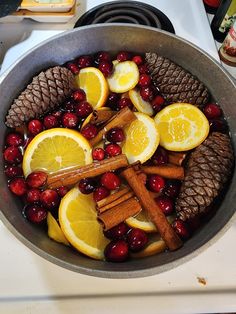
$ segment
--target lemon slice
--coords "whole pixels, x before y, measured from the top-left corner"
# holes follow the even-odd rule
[[[139,160],[142,164],[143,163],[148,160],[153,154],[156,150],[159,143],[159,135],[158,130],[153,119],[146,114],[142,113],[135,112],[137,119],[132,122],[129,126],[124,129],[125,135],[125,140],[122,148],[122,152],[127,156],[129,163],[132,163]]]
[[[71,244],[74,247],[79,251],[84,254],[95,259],[104,259],[104,250],[109,241],[104,235],[101,224],[97,220],[97,216],[95,208],[95,203],[91,195],[86,195],[81,193],[78,188],[74,188],[66,194],[61,201],[59,209],[59,220],[61,228],[67,239]]]
[[[134,258],[140,258],[150,256],[163,252],[167,248],[165,243],[162,239],[159,234],[155,233],[157,234],[151,234],[153,235],[149,236],[149,242],[147,246],[142,251],[135,253],[131,253],[131,256]]]
[[[186,103],[177,103],[168,106],[163,109],[156,115],[154,119],[159,130],[160,136],[160,145],[161,145],[168,150],[177,151],[184,151],[192,149],[198,146],[205,140],[208,135],[209,131],[209,123],[207,119],[200,109],[193,105]]]
[[[35,136],[32,141],[28,145],[24,154],[23,161],[23,171],[25,176],[32,172],[36,170],[42,170],[51,173],[55,172],[59,170],[75,166],[80,166],[88,164],[92,162],[91,147],[88,141],[77,131],[69,129],[61,128],[54,128],[42,132]]]
[[[50,212],[48,212],[47,217],[48,232],[48,236],[52,239],[57,242],[62,243],[66,245],[69,245],[69,243],[65,237],[59,225],[56,220],[52,215]]]
[[[79,74],[76,76],[76,80],[78,87],[84,90],[86,94],[86,98],[89,103],[91,104],[94,109],[100,107],[104,105],[107,99],[109,91],[107,81],[102,72],[98,69],[94,67],[88,67],[80,70]]]
[[[152,116],[154,113],[153,109],[150,103],[146,101],[144,101],[140,95],[139,91],[136,88],[129,91],[129,97],[132,102],[134,106],[138,111],[146,114],[150,116]]]
[[[109,89],[113,92],[119,93],[123,93],[128,91],[136,86],[139,80],[139,71],[137,65],[132,61],[125,61],[123,62],[113,63],[114,67],[114,69],[113,73],[109,78],[108,76],[107,80],[109,87]]]

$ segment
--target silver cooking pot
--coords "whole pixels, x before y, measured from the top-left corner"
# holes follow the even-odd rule
[[[200,49],[186,41],[174,35],[148,27],[125,24],[101,24],[83,27],[59,35],[42,43],[31,50],[21,58],[6,72],[2,76],[0,86],[1,133],[0,144],[3,152],[4,136],[6,129],[4,122],[6,114],[12,102],[31,80],[33,76],[42,70],[57,64],[61,64],[82,54],[91,54],[103,50],[115,52],[122,50],[132,51],[137,53],[154,52],[171,59],[196,76],[206,85],[216,101],[221,105],[229,125],[234,151],[236,143],[236,90],[234,82],[217,62]],[[122,278],[141,277],[159,273],[171,269],[197,255],[220,237],[232,224],[235,211],[236,189],[236,177],[235,172],[224,198],[213,218],[189,240],[185,244],[182,248],[174,252],[165,252],[154,256],[132,260],[122,263],[111,263],[100,261],[96,261],[84,256],[72,249],[50,240],[45,232],[27,221],[21,214],[22,204],[8,189],[2,160],[1,158],[0,185],[0,200],[1,218],[5,224],[19,240],[35,252],[49,261],[68,269],[84,274],[109,278]]]

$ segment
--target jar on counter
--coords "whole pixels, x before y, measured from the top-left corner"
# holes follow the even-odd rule
[[[236,20],[233,25],[231,27],[224,41],[219,50],[219,55],[221,60],[228,65],[232,66],[236,66]]]

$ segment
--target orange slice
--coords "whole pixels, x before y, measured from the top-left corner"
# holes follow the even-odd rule
[[[153,109],[150,103],[146,101],[144,101],[140,95],[139,91],[136,88],[129,91],[129,97],[132,102],[134,106],[137,110],[138,111],[142,113],[146,114],[150,116],[152,116],[154,113]]]

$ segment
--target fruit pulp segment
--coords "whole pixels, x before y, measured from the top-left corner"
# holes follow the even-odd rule
[[[66,214],[68,221],[75,223],[82,221],[93,221],[96,217],[95,204],[91,197],[91,196],[81,194],[76,198],[70,201],[67,208]],[[85,209],[87,210],[82,210]]]

